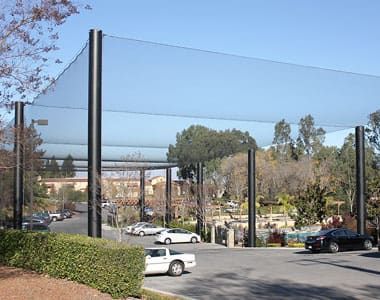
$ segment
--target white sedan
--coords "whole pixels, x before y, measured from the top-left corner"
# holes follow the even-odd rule
[[[146,222],[138,222],[133,224],[132,224],[126,227],[126,233],[128,234],[132,234],[133,230],[137,227],[139,227],[145,224],[150,224]]]
[[[145,248],[145,270],[144,274],[158,274],[167,273],[171,276],[181,276],[185,268],[191,268],[196,266],[195,254],[189,254],[178,252],[167,248],[161,247],[163,248]]]
[[[136,227],[132,230],[132,234],[141,236],[148,235],[153,235],[163,230],[165,230],[165,228],[157,226],[153,224],[147,223],[145,223],[140,226]]]
[[[161,243],[167,244],[176,243],[182,243],[187,242],[196,243],[201,241],[201,237],[197,234],[181,228],[173,228],[171,229],[167,229],[162,231],[156,236],[156,240]]]

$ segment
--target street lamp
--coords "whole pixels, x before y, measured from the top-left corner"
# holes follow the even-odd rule
[[[31,130],[31,135],[29,139],[30,143],[30,177],[29,175],[30,183],[30,200],[29,204],[30,208],[30,216],[32,219],[33,213],[33,174],[34,170],[33,159],[33,145],[34,147],[33,139],[33,135],[32,137],[33,131],[32,131]],[[32,119],[31,124],[31,129],[33,130],[34,128],[34,124],[36,124],[40,126],[47,126],[48,124],[48,120],[46,119]],[[32,224],[32,222],[29,223]]]

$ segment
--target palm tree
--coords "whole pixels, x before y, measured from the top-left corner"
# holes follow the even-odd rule
[[[287,220],[289,211],[293,210],[294,208],[293,202],[294,196],[292,196],[286,193],[281,193],[277,196],[278,202],[282,207],[285,218],[285,227],[287,227]]]

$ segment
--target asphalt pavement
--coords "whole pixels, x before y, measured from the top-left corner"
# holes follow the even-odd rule
[[[237,248],[229,249],[220,245],[204,243],[192,244],[174,244],[169,247],[182,252],[195,253],[198,266],[187,271],[180,277],[170,277],[166,275],[145,276],[144,287],[184,296],[191,299],[358,299],[380,299],[380,253],[375,248],[371,251],[352,251],[333,254],[327,253],[313,254],[303,249],[279,248]],[[73,218],[50,224],[52,231],[84,234],[87,235],[87,213],[84,206]],[[158,246],[153,236],[138,237],[122,234],[122,240],[131,244],[141,245],[145,247]],[[103,238],[112,239],[118,239],[118,231],[107,226],[103,226],[102,234]]]

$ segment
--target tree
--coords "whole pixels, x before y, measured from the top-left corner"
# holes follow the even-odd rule
[[[69,0],[60,1],[40,0],[13,0],[0,2],[0,86],[0,105],[9,107],[13,99],[33,98],[36,94],[40,93],[45,86],[53,81],[51,77],[44,71],[50,62],[60,63],[60,59],[55,59],[51,53],[59,48],[55,45],[58,37],[57,27],[63,24],[71,15],[78,14],[79,5]]]
[[[368,127],[366,128],[366,132],[368,136],[370,144],[376,149],[378,156],[380,153],[380,110],[378,110],[371,114],[370,114],[369,118]]]
[[[288,194],[284,193],[280,193],[277,197],[279,204],[282,206],[284,215],[285,217],[285,227],[287,227],[287,221],[289,213],[289,212],[291,213],[295,208],[293,204],[294,197]]]
[[[273,143],[275,147],[275,151],[280,158],[282,160],[290,158],[292,155],[292,151],[293,141],[290,135],[291,133],[291,129],[290,124],[285,121],[283,118],[280,122],[276,123],[275,128]]]
[[[229,196],[236,200],[241,204],[247,194],[247,190],[248,186],[247,177],[248,172],[247,169],[247,155],[244,153],[240,153],[230,157],[228,157],[223,160],[221,166],[221,171],[224,177],[225,189]]]
[[[325,187],[321,187],[320,183],[317,180],[316,182],[308,185],[305,191],[300,191],[298,195],[295,199],[295,203],[296,211],[294,218],[295,218],[295,226],[298,228],[304,226],[309,226],[318,223],[322,222],[326,215],[326,202],[327,190]]]
[[[323,128],[315,128],[314,123],[314,118],[310,115],[306,115],[305,117],[300,119],[299,126],[299,135],[297,139],[297,145],[299,154],[306,154],[310,158],[313,154],[317,153],[320,149],[324,141],[325,136],[325,132]]]
[[[169,145],[167,156],[169,161],[173,161],[178,163],[180,170],[180,176],[185,179],[189,178],[193,178],[196,170],[196,164],[200,162],[204,163],[218,158],[222,158],[238,152],[246,151],[250,148],[256,149],[257,147],[255,140],[250,136],[248,132],[242,132],[239,130],[234,129],[232,130],[218,131],[199,125],[193,125],[179,133],[177,133],[175,145]]]
[[[74,177],[75,175],[75,173],[73,161],[73,157],[69,154],[64,160],[61,167],[61,173],[63,177]]]
[[[61,174],[59,168],[59,166],[55,158],[55,156],[53,156],[51,160],[46,160],[46,162],[44,168],[45,171],[44,176],[48,178],[59,178]]]

